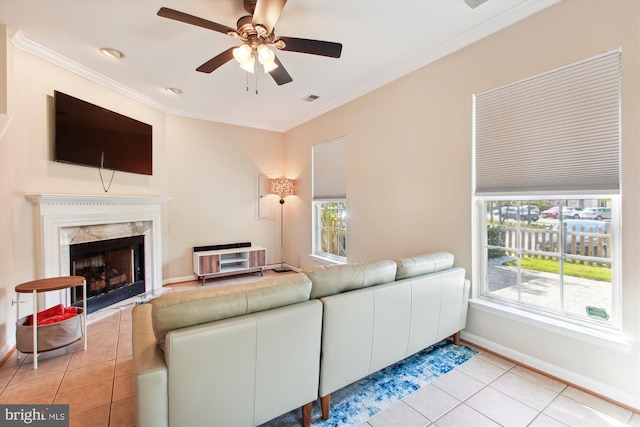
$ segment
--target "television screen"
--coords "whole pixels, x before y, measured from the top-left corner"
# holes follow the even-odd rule
[[[149,175],[152,175],[152,126],[62,93],[54,91],[55,117],[54,161]]]

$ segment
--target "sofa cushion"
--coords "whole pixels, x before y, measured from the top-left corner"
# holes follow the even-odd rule
[[[394,281],[396,273],[397,266],[395,262],[388,260],[380,260],[378,261],[356,264],[330,265],[311,267],[303,270],[303,273],[307,275],[312,281],[311,299],[323,297],[339,293]]]
[[[435,252],[427,254],[408,258],[403,258],[396,261],[397,265],[396,280],[414,277],[439,271],[448,269],[453,266],[454,257],[453,254],[446,252]]]
[[[295,273],[244,284],[205,288],[163,295],[151,301],[153,326],[158,344],[164,351],[165,334],[172,330],[275,308],[308,300],[311,289],[311,282],[304,274]]]

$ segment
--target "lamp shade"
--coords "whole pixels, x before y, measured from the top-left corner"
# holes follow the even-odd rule
[[[295,180],[286,178],[271,179],[271,193],[279,196],[282,198],[294,194],[294,190]]]

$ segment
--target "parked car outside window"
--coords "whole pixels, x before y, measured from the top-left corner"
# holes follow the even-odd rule
[[[540,213],[539,208],[533,205],[526,205],[524,206],[520,206],[519,210],[520,216],[520,220],[525,220],[538,221]],[[503,216],[508,219],[517,219],[517,215],[518,209],[515,207],[509,207],[507,208],[503,207]]]
[[[562,214],[564,218],[570,218],[579,219],[582,208],[578,207],[562,207]],[[540,213],[543,218],[549,218],[558,219],[560,210],[558,206],[555,206]]]
[[[564,207],[562,213],[564,218],[570,218],[579,219],[582,208],[576,207]]]
[[[594,220],[582,220],[568,219],[555,225],[552,230],[556,232],[551,237],[551,242],[547,242],[544,246],[544,250],[551,251],[556,251],[558,231],[560,224],[564,224],[565,246],[564,251],[568,254],[573,254],[574,250],[573,245],[575,240],[575,253],[579,254],[585,251],[581,249],[581,242],[584,242],[585,247],[593,246],[595,256],[607,257],[608,253],[608,243],[606,237],[602,242],[603,254],[597,254],[598,241],[601,235],[608,234],[610,225],[609,222]],[[593,242],[590,246],[591,241]]]
[[[580,212],[580,218],[585,219],[593,219],[598,220],[607,219],[611,219],[611,208],[603,208],[597,207],[599,208],[587,208]]]
[[[544,218],[557,218],[559,215],[559,206],[555,206],[541,212],[541,217]]]

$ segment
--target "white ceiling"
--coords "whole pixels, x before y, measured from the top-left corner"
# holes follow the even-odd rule
[[[153,107],[172,114],[277,131],[285,131],[364,94],[554,4],[560,0],[490,0],[472,10],[463,0],[289,0],[276,25],[276,35],[338,42],[343,44],[342,57],[338,59],[284,51],[276,53],[294,81],[278,87],[270,76],[261,72],[249,75],[232,60],[210,74],[196,72],[196,68],[222,51],[239,44],[237,39],[220,33],[157,16],[160,7],[165,6],[234,28],[238,18],[246,14],[239,0],[0,0],[0,23],[8,26],[15,45]],[[112,47],[124,52],[125,58],[118,61],[99,55],[99,47]],[[181,95],[166,93],[165,86],[183,90]],[[302,99],[311,93],[320,97],[313,103]]]

